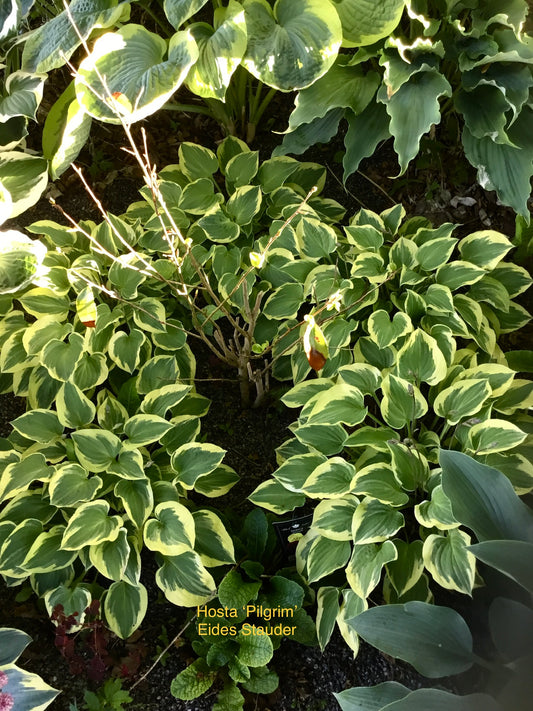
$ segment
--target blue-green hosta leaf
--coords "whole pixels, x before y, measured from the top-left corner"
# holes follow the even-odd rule
[[[487,381],[483,379],[465,379],[454,383],[440,392],[434,402],[434,409],[436,414],[443,418],[452,425],[456,425],[462,419],[478,412],[492,393],[491,387]]]
[[[388,540],[380,545],[372,543],[354,546],[351,558],[346,568],[346,577],[349,584],[353,591],[361,598],[366,599],[375,588],[380,581],[382,568],[386,564],[397,559],[397,554],[396,547],[392,541]]]
[[[428,405],[421,393],[418,387],[414,385],[408,380],[398,377],[392,374],[388,374],[383,380],[381,387],[383,396],[381,403],[381,412],[386,423],[395,429],[400,429],[404,427],[407,422],[413,422],[422,417],[428,411]]]
[[[351,530],[353,514],[358,504],[358,498],[351,496],[346,496],[340,499],[322,500],[314,510],[312,527],[322,536],[336,541],[351,540],[352,536]]]
[[[368,332],[373,341],[381,348],[387,347],[395,343],[397,339],[409,333],[413,329],[411,320],[407,314],[400,312],[395,313],[391,320],[386,311],[382,309],[372,312],[368,320]]]
[[[385,107],[382,103],[372,100],[362,113],[357,115],[350,111],[346,112],[348,127],[344,140],[345,148],[345,154],[343,158],[343,165],[344,171],[343,180],[345,184],[349,176],[356,172],[362,160],[372,155],[379,144],[390,137],[391,133],[389,129],[390,119]]]
[[[92,120],[90,116],[84,112],[76,97],[74,82],[71,83],[48,112],[44,125],[42,143],[44,157],[50,161],[49,166],[51,178],[55,180],[68,168],[77,157],[81,149],[89,136]]]
[[[349,541],[336,541],[321,536],[317,536],[311,545],[307,559],[307,564],[308,578],[309,582],[315,582],[339,569],[344,567],[348,561],[351,551],[351,547]]]
[[[388,681],[369,687],[359,686],[348,689],[339,693],[334,693],[335,698],[343,711],[380,711],[388,705],[410,694],[410,690],[398,682]]]
[[[19,461],[13,461],[8,464],[3,471],[0,477],[0,500],[5,501],[14,497],[18,494],[27,490],[28,486],[34,481],[49,481],[53,473],[53,468],[47,465],[45,458],[41,453],[36,452],[31,454]]]
[[[82,503],[91,501],[102,486],[103,483],[101,478],[93,475],[90,479],[87,471],[77,463],[70,462],[56,466],[55,471],[50,480],[49,487],[50,502],[55,506],[59,508],[64,508],[75,507]]]
[[[185,31],[177,32],[170,40],[168,48],[168,59],[163,59],[167,49],[166,42],[140,25],[128,24],[116,32],[103,35],[95,42],[91,54],[81,63],[76,81],[76,95],[79,102],[90,115],[106,122],[121,124],[120,114],[128,122],[137,121],[155,112],[164,104],[183,82],[190,68],[198,56],[198,49],[190,33]],[[103,86],[98,75],[105,77],[107,88]]]
[[[533,138],[530,131],[531,117],[531,110],[525,107],[507,134],[514,145],[507,145],[496,143],[488,136],[478,140],[472,135],[466,126],[463,130],[462,139],[466,157],[469,161],[478,171],[477,175],[480,185],[487,190],[495,190],[501,202],[513,208],[518,213],[528,218],[527,201],[530,195],[530,179],[533,172]]]
[[[168,20],[177,31],[183,23],[197,12],[206,4],[207,0],[164,0],[164,10]]]
[[[521,444],[526,439],[527,434],[514,424],[505,420],[497,419],[489,419],[472,426],[468,433],[467,445],[470,450],[478,455],[505,451]]]
[[[214,512],[206,510],[200,510],[193,513],[195,529],[195,550],[199,554],[203,564],[207,567],[235,563],[233,542],[220,519]]]
[[[378,4],[370,0],[334,0],[334,7],[338,14],[342,24],[343,44],[350,47],[370,45],[390,35],[399,23],[406,3],[402,0],[384,0]]]
[[[501,707],[495,699],[487,694],[478,693],[465,695],[458,695],[438,689],[419,689],[412,691],[397,682],[385,682],[376,686],[368,687],[355,687],[334,695],[343,711],[371,711],[385,709],[392,711],[426,711],[430,709],[434,711],[500,711]]]
[[[299,492],[290,491],[278,481],[272,479],[262,483],[256,488],[248,498],[254,504],[260,506],[277,514],[284,514],[304,504],[306,498],[304,494]]]
[[[469,546],[469,550],[481,561],[493,567],[511,578],[531,593],[533,593],[533,578],[530,563],[533,553],[533,543],[513,540],[489,540]]]
[[[472,636],[463,618],[452,609],[420,602],[410,602],[403,605],[387,605],[375,607],[360,614],[349,622],[356,632],[372,645],[390,655],[407,661],[426,677],[433,678],[460,673],[470,667],[474,661],[472,649]]]
[[[475,556],[467,550],[472,538],[459,529],[452,529],[444,535],[430,534],[423,544],[423,558],[426,569],[430,572],[434,580],[442,587],[470,595],[473,587],[475,574]]]
[[[234,0],[230,0],[216,29],[205,23],[194,23],[189,29],[198,47],[199,54],[198,59],[187,76],[186,83],[189,89],[199,96],[218,99],[224,101],[226,92],[232,76],[240,63],[247,47],[247,34],[243,7]]]
[[[112,580],[117,581],[122,580],[130,554],[130,547],[127,538],[127,532],[125,528],[121,528],[118,537],[112,541],[104,541],[97,544],[93,544],[89,546],[89,558],[93,566],[104,576]]]
[[[441,450],[439,457],[443,471],[442,478],[443,489],[450,500],[455,518],[473,531],[479,541],[506,539],[533,541],[533,516],[529,507],[524,504],[516,494],[509,480],[498,470],[480,463],[463,453]]]
[[[355,115],[359,114],[367,107],[379,85],[379,78],[377,73],[371,71],[364,73],[360,67],[354,67],[346,66],[340,62],[338,58],[326,75],[298,93],[295,100],[295,107],[289,118],[288,132],[292,131],[302,124],[308,124],[317,118],[323,118],[332,108],[350,108]]]
[[[384,504],[377,500],[366,496],[355,511],[352,522],[352,530],[353,542],[357,545],[361,545],[371,543],[380,543],[392,537],[405,523],[403,515],[388,504]]]
[[[431,126],[440,122],[440,116],[439,97],[451,95],[451,86],[445,77],[437,70],[428,67],[426,71],[420,71],[414,74],[388,99],[383,86],[378,95],[379,100],[385,103],[387,112],[391,118],[389,129],[394,138],[394,147],[397,154],[400,166],[400,174],[404,173],[409,163],[418,153],[421,136],[430,130]]]
[[[39,199],[46,188],[48,182],[47,161],[43,158],[18,151],[6,151],[0,153],[0,225],[10,218],[15,217],[34,205]]]
[[[61,546],[63,550],[78,550],[87,545],[97,544],[104,541],[113,541],[118,537],[123,521],[120,516],[109,516],[109,503],[103,499],[85,503],[78,507],[70,519],[64,533]]]
[[[104,603],[104,610],[106,621],[110,629],[122,639],[126,639],[131,636],[141,623],[146,613],[148,604],[148,597],[146,588],[140,583],[134,585],[124,580],[113,583],[107,592]]]
[[[245,0],[244,5],[248,38],[248,44],[243,63],[247,70],[263,83],[283,91],[305,88],[324,75],[333,64],[342,40],[342,28],[338,16],[329,2],[325,3],[320,0],[278,0],[273,11],[267,0]]]
[[[104,28],[114,25],[119,19],[129,17],[129,3],[125,0],[73,0],[70,4],[68,12],[64,11],[33,31],[25,42],[22,58],[22,70],[30,72],[48,72],[53,69],[61,66],[70,58],[77,47],[82,43],[81,36],[85,41],[95,28]],[[74,27],[70,18],[74,21]]]
[[[216,585],[212,577],[204,567],[198,554],[193,551],[187,551],[176,556],[165,557],[165,561],[156,574],[156,582],[169,601],[180,606],[191,607],[203,604],[215,593]]]

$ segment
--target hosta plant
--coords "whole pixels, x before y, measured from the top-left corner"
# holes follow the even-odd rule
[[[233,562],[233,544],[217,514],[197,508],[188,498],[193,489],[213,498],[229,490],[238,476],[222,462],[224,449],[198,440],[201,418],[210,402],[194,392],[195,360],[180,322],[167,316],[160,292],[138,272],[130,272],[113,256],[109,225],[85,225],[84,233],[99,229],[101,241],[109,248],[92,251],[86,234],[51,223],[41,224],[37,229],[48,248],[37,277],[17,291],[1,297],[0,348],[1,390],[27,398],[27,412],[13,421],[13,433],[3,442],[0,457],[0,572],[9,586],[29,581],[35,592],[43,598],[49,612],[61,604],[66,615],[83,612],[94,598],[102,601],[107,626],[124,639],[142,622],[147,606],[147,592],[140,580],[142,550],[153,551],[159,563],[155,580],[168,599],[178,605],[192,606],[206,602],[217,588],[208,568]],[[117,302],[110,287],[132,274],[128,284],[130,301]],[[137,229],[114,217],[117,228],[134,243],[140,234]],[[149,270],[166,269],[161,261]]]
[[[497,470],[458,452],[441,451],[443,485],[456,518],[473,531],[478,541],[468,549],[479,560],[503,574],[518,584],[509,588],[509,597],[501,597],[501,583],[492,594],[493,598],[488,612],[488,622],[495,650],[489,661],[479,657],[474,651],[472,634],[463,618],[455,610],[420,602],[379,606],[363,612],[349,622],[350,627],[366,640],[389,655],[406,660],[427,677],[436,678],[464,672],[477,663],[491,669],[483,693],[459,695],[439,689],[420,689],[413,691],[396,682],[387,682],[373,687],[348,689],[335,695],[343,711],[383,709],[431,711],[444,708],[460,711],[524,709],[529,705],[532,690],[530,670],[532,655],[531,633],[533,622],[531,561],[533,553],[533,511],[518,498],[508,479]]]
[[[213,686],[220,688],[215,709],[241,708],[244,701],[241,688],[253,694],[270,694],[278,687],[278,676],[268,665],[283,639],[292,639],[304,644],[316,644],[316,638],[313,620],[303,607],[313,601],[312,593],[295,571],[289,568],[278,570],[273,566],[279,544],[272,528],[262,510],[254,509],[245,519],[235,540],[237,556],[242,562],[222,578],[218,587],[217,598],[206,605],[198,607],[189,636],[198,659],[177,675],[171,686],[171,693],[179,699],[187,700],[198,697]]]
[[[300,381],[281,398],[288,407],[301,408],[297,422],[290,426],[295,436],[278,449],[279,466],[272,479],[259,485],[249,499],[279,515],[305,504],[315,508],[311,528],[299,542],[297,554],[299,570],[311,583],[319,583],[317,628],[320,644],[325,647],[336,622],[355,652],[359,641],[346,621],[364,609],[384,572],[382,593],[388,602],[431,599],[434,584],[470,595],[476,579],[475,557],[469,552],[470,536],[453,513],[442,482],[438,456],[441,447],[463,451],[483,462],[501,469],[521,495],[533,489],[533,469],[530,456],[532,421],[525,413],[533,398],[533,382],[519,378],[495,341],[500,334],[512,332],[528,321],[530,315],[512,299],[532,282],[524,269],[504,260],[513,245],[504,235],[487,229],[461,238],[452,237],[455,227],[447,223],[435,229],[416,217],[401,223],[402,210],[398,208],[379,215],[361,210],[347,227],[336,265],[317,274],[316,293],[321,293],[321,282],[338,289],[340,309],[333,322],[344,323],[345,340],[318,364],[319,377]],[[344,292],[352,299],[353,290],[366,297],[343,308]],[[321,332],[327,335],[327,316]]]

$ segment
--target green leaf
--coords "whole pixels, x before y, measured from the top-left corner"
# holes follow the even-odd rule
[[[369,687],[364,686],[354,687],[338,693],[334,693],[335,698],[343,711],[380,711],[388,705],[410,694],[410,690],[398,682],[388,681]]]
[[[151,550],[157,551],[167,556],[176,556],[193,548],[195,540],[195,526],[193,516],[185,506],[173,501],[160,503],[153,512],[155,517],[148,520],[144,529],[144,540],[147,547]]]
[[[469,546],[469,550],[481,561],[495,568],[512,579],[531,593],[533,593],[533,576],[530,564],[533,553],[533,543],[514,540],[489,540]]]
[[[508,479],[497,470],[480,463],[463,453],[441,450],[439,457],[443,472],[442,483],[444,491],[450,500],[455,518],[473,531],[479,541],[505,539],[533,541],[533,513],[518,497]]]
[[[442,587],[467,594],[471,594],[474,582],[475,572],[475,559],[468,549],[471,539],[465,532],[453,528],[444,535],[431,534],[424,542],[423,551],[423,557],[425,566],[437,583]]]
[[[386,0],[378,5],[367,0],[335,0],[334,6],[341,20],[343,36],[343,45],[348,46],[364,46],[373,44],[379,40],[390,35],[399,23],[402,15],[405,4],[404,0]]]
[[[248,46],[242,63],[248,71],[265,84],[283,91],[300,89],[310,85],[325,73],[333,64],[342,40],[342,28],[337,14],[318,0],[279,0],[273,11],[266,0],[245,0],[244,5],[248,38]]]
[[[113,541],[118,537],[122,523],[121,516],[108,516],[110,505],[106,500],[96,500],[85,503],[78,507],[68,522],[63,537],[61,547],[65,550],[77,550],[87,545],[93,545],[105,541]]]
[[[261,635],[247,634],[241,629],[236,639],[239,644],[239,651],[237,656],[240,661],[250,667],[254,668],[263,666],[269,662],[273,655],[273,647],[271,639],[267,634]]]
[[[344,113],[343,109],[338,108],[329,110],[324,117],[314,119],[310,122],[301,124],[289,133],[285,133],[282,143],[272,151],[272,156],[275,157],[283,156],[289,153],[295,155],[299,155],[305,152],[309,148],[318,143],[327,143],[337,134],[340,121],[343,117]]]
[[[344,141],[346,151],[343,158],[343,165],[344,171],[343,180],[345,184],[350,175],[356,172],[362,160],[372,155],[380,143],[392,136],[389,130],[390,118],[384,105],[373,100],[361,114],[356,115],[349,111],[346,112],[348,127]]]
[[[401,605],[388,605],[376,607],[363,612],[348,622],[365,640],[385,653],[408,662],[424,676],[435,678],[461,673],[470,667],[474,661],[471,634],[464,620],[458,613],[451,609],[414,601]]]
[[[232,76],[239,65],[246,50],[247,42],[246,28],[243,9],[241,5],[233,0],[231,0],[222,15],[222,20],[214,30],[206,23],[194,23],[189,29],[198,47],[198,59],[189,72],[186,82],[189,89],[199,96],[217,99],[224,101],[226,92]]]
[[[48,182],[47,161],[42,158],[18,151],[5,151],[0,153],[0,193],[2,197],[0,204],[0,224],[11,218],[23,213],[37,202],[46,188]]]
[[[113,33],[107,33],[97,39],[90,54],[80,65],[75,83],[77,100],[90,115],[106,122],[121,124],[120,113],[130,123],[147,117],[163,106],[182,83],[192,65],[198,57],[198,49],[191,34],[186,31],[178,32],[171,37],[168,47],[168,60],[163,60],[168,46],[161,37],[148,31],[142,25],[128,24]],[[106,89],[102,84],[100,77],[106,77]]]
[[[176,676],[171,683],[170,691],[174,697],[183,700],[191,700],[197,698],[206,692],[212,685],[217,675],[217,671],[210,669],[204,659],[199,658]]]
[[[135,586],[125,581],[117,581],[112,584],[107,592],[104,603],[104,612],[108,626],[120,639],[126,639],[131,636],[141,623],[146,613],[148,604],[148,597],[146,588],[140,583]]]
[[[437,70],[425,65],[425,70],[420,70],[415,73],[405,82],[388,98],[384,84],[378,94],[378,99],[386,105],[387,112],[391,118],[389,129],[394,138],[394,148],[397,154],[401,170],[400,174],[404,173],[409,163],[419,153],[419,145],[421,136],[430,130],[431,126],[439,123],[441,118],[439,100],[440,96],[451,96],[452,90],[448,80]]]
[[[239,610],[245,607],[247,603],[256,599],[259,590],[261,586],[261,582],[245,582],[240,574],[237,570],[233,570],[225,575],[219,586],[218,595],[219,600],[222,606],[231,609]]]
[[[183,23],[195,14],[206,4],[207,0],[164,0],[164,9],[166,17],[177,31]]]

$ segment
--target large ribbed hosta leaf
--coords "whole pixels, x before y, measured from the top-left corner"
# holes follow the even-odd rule
[[[129,122],[137,121],[160,109],[181,84],[198,55],[198,49],[190,33],[184,31],[173,34],[168,47],[168,58],[164,59],[168,45],[162,38],[139,25],[130,24],[121,28],[118,32],[105,34],[96,41],[92,53],[81,63],[76,83],[77,100],[90,115],[109,123],[120,123],[120,113]],[[100,77],[105,77],[108,93],[102,85]]]
[[[329,0],[277,0],[273,10],[267,0],[245,0],[244,4],[248,37],[248,46],[243,62],[246,69],[265,84],[283,91],[301,89],[311,84],[328,71],[335,59],[342,40],[342,30],[339,18]]]
[[[484,189],[496,191],[501,202],[513,208],[516,212],[529,218],[529,211],[527,207],[527,201],[531,193],[530,180],[533,173],[533,136],[531,132],[531,126],[533,118],[533,112],[526,106],[508,132],[509,137],[515,146],[496,143],[488,136],[477,140],[465,126],[462,137],[466,157],[478,171],[478,181]]]
[[[364,46],[372,44],[391,34],[398,24],[401,18],[405,4],[404,0],[381,0],[377,2],[373,0],[333,0],[334,5],[341,20],[345,46]]]

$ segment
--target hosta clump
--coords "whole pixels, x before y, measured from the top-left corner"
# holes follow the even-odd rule
[[[43,221],[33,228],[49,247],[39,276],[19,291],[1,297],[0,344],[1,391],[27,398],[28,411],[13,421],[13,433],[3,442],[0,457],[0,572],[10,586],[29,581],[35,592],[43,597],[49,612],[61,604],[67,616],[78,612],[80,622],[92,599],[100,599],[108,626],[124,639],[141,623],[147,608],[147,591],[140,581],[142,549],[154,551],[159,564],[155,581],[171,602],[189,607],[208,601],[217,586],[208,568],[233,562],[233,545],[220,519],[214,512],[197,509],[187,497],[194,490],[212,497],[228,491],[238,476],[222,462],[224,449],[196,441],[209,401],[194,391],[195,361],[181,323],[168,317],[160,282],[127,270],[128,259],[114,259],[110,223],[134,244],[141,233],[114,217],[108,223],[80,227],[81,232]],[[109,295],[116,281],[124,280],[131,300],[118,301]],[[91,249],[90,229],[98,233],[102,247]],[[144,268],[157,276],[161,264],[145,262]]]
[[[431,599],[431,582],[469,595],[475,580],[475,559],[468,549],[470,537],[455,518],[443,488],[438,460],[440,447],[463,451],[504,472],[521,495],[533,489],[533,466],[528,455],[533,421],[521,412],[531,405],[533,383],[519,378],[496,343],[498,335],[514,331],[529,319],[528,312],[512,300],[532,282],[525,269],[503,260],[513,245],[504,235],[487,229],[458,239],[452,236],[456,227],[447,223],[435,229],[418,217],[402,222],[401,208],[380,215],[361,210],[346,227],[337,269],[346,276],[338,291],[341,304],[344,290],[358,289],[367,297],[344,311],[352,335],[334,369],[327,360],[318,378],[299,382],[281,399],[288,407],[303,408],[291,428],[295,436],[278,449],[279,466],[272,479],[260,485],[250,497],[253,502],[280,514],[307,503],[315,505],[311,530],[300,540],[297,554],[299,569],[311,583],[320,581],[317,624],[320,643],[326,645],[336,621],[349,644],[357,651],[357,637],[345,622],[365,608],[385,569],[382,593],[388,602]],[[340,579],[343,599],[339,605]],[[342,304],[336,322],[343,317]]]
[[[198,659],[181,672],[172,682],[171,691],[175,697],[185,700],[196,698],[215,685],[221,688],[214,709],[241,708],[244,701],[241,688],[253,694],[270,694],[278,687],[278,675],[267,666],[283,639],[291,639],[309,645],[316,643],[314,623],[303,607],[313,601],[313,593],[294,569],[277,569],[272,567],[279,544],[273,528],[262,511],[256,508],[245,519],[235,541],[237,558],[241,560],[240,566],[228,572],[220,582],[217,598],[206,605],[197,607],[195,623],[189,634]]]

